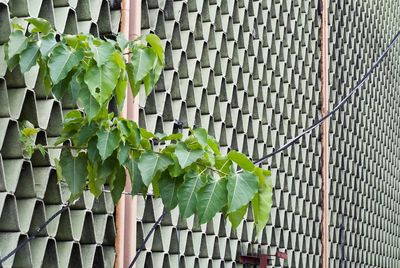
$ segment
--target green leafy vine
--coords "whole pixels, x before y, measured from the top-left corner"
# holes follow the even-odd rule
[[[218,142],[202,128],[191,129],[189,137],[185,138],[181,133],[168,134],[152,133],[140,127],[134,122],[119,116],[117,111],[122,109],[126,96],[126,89],[128,81],[134,97],[143,89],[147,96],[152,91],[163,69],[164,61],[163,43],[156,35],[151,34],[130,42],[120,34],[113,40],[96,38],[90,34],[62,35],[56,33],[50,23],[40,18],[27,18],[28,30],[19,24],[13,22],[13,30],[5,47],[7,67],[10,71],[19,67],[21,72],[27,72],[34,66],[39,66],[39,77],[43,82],[47,95],[53,94],[59,100],[67,96],[77,107],[65,115],[61,135],[53,145],[34,144],[39,129],[35,129],[29,122],[25,122],[20,135],[28,158],[36,150],[40,150],[44,155],[48,150],[62,149],[60,158],[55,160],[58,178],[66,182],[71,193],[70,202],[78,199],[87,187],[96,198],[103,193],[105,186],[110,190],[114,203],[119,200],[124,189],[128,171],[132,186],[131,194],[146,193],[151,185],[154,194],[162,199],[164,205],[169,211],[178,206],[182,219],[196,214],[202,223],[208,222],[220,211],[229,218],[233,226],[237,227],[243,218],[249,203],[251,202],[257,230],[261,231],[267,223],[272,202],[272,184],[269,171],[257,167],[244,155],[233,150],[224,156],[220,151]],[[114,102],[118,109],[112,109]]]

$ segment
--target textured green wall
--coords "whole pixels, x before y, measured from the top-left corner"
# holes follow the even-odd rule
[[[393,49],[361,89],[331,122],[330,133],[331,157],[330,173],[331,185],[330,207],[331,211],[330,236],[331,245],[330,258],[331,267],[337,267],[341,264],[347,267],[400,267],[400,194],[399,172],[400,162],[400,118],[399,114],[400,100],[399,88],[400,84],[400,45],[396,44]],[[398,1],[331,1],[330,12],[330,100],[331,106],[348,93],[357,80],[361,78],[390,42],[394,36],[400,29],[400,6]],[[340,262],[340,258],[346,261]]]
[[[182,120],[185,125],[184,134],[188,133],[188,127],[202,126],[218,139],[225,152],[230,148],[242,151],[255,160],[279,147],[312,123],[319,114],[319,56],[318,37],[319,21],[317,1],[283,0],[241,0],[237,1],[219,0],[194,1],[144,0],[142,4],[142,33],[154,32],[160,36],[165,44],[166,58],[166,68],[156,90],[146,99],[140,98],[140,124],[152,131],[172,132],[174,119]],[[138,261],[139,267],[177,267],[179,263],[188,267],[233,267],[242,266],[236,261],[240,254],[275,253],[277,249],[286,250],[290,258],[284,264],[291,267],[319,267],[320,247],[320,157],[319,131],[315,130],[297,145],[270,159],[265,167],[272,169],[275,183],[274,205],[271,212],[270,221],[258,241],[254,235],[254,223],[251,211],[235,232],[220,214],[209,224],[199,226],[194,218],[178,223],[178,211],[174,210],[163,221],[147,244],[146,249]],[[138,246],[162,211],[162,204],[149,196],[146,200],[139,198],[138,223]],[[280,268],[284,263],[278,260],[272,263]]]
[[[68,197],[65,187],[58,184],[52,158],[60,154],[60,150],[49,150],[50,157],[43,157],[36,153],[30,160],[23,157],[20,143],[18,121],[28,120],[41,129],[37,136],[37,142],[44,144],[52,144],[59,134],[63,115],[73,107],[67,101],[62,104],[52,98],[46,98],[41,85],[37,78],[38,70],[34,69],[23,76],[18,69],[9,74],[5,69],[3,44],[7,41],[10,30],[9,18],[16,17],[38,16],[50,20],[59,32],[73,33],[82,32],[90,32],[96,35],[106,35],[117,32],[120,18],[119,6],[110,7],[109,2],[100,0],[29,0],[11,0],[9,1],[0,1],[0,151],[0,256],[5,256],[40,226],[47,219],[59,210]],[[4,267],[113,267],[115,255],[114,249],[115,229],[112,200],[110,194],[104,194],[96,201],[89,193],[85,193],[84,197],[58,217],[29,244],[3,264]]]

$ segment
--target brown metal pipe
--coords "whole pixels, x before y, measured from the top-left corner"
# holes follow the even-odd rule
[[[329,209],[329,135],[329,120],[325,120],[322,124],[321,129],[322,164],[321,173],[322,184],[321,188],[322,196],[322,232],[321,236],[322,250],[321,259],[322,257],[322,268],[329,268],[329,218],[330,214]],[[321,114],[322,116],[327,114],[329,109],[329,75],[328,71],[329,63],[329,51],[328,53],[329,33],[329,0],[321,0],[321,26],[320,30],[321,54],[320,70],[321,86],[320,92],[321,104]]]
[[[135,255],[136,251],[136,221],[137,199],[127,195],[122,195],[122,196],[116,207],[116,227],[117,231],[115,244],[116,252],[115,268],[121,268],[128,267]],[[141,2],[137,0],[122,0],[121,7],[121,19],[120,30],[125,36],[131,40],[140,34]],[[136,121],[138,120],[138,98],[134,99],[128,86],[127,91],[127,98],[121,115],[127,118]],[[127,183],[125,188],[125,192],[131,192],[131,183],[127,176]]]

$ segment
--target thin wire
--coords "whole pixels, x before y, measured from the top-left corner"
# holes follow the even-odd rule
[[[300,134],[276,150],[271,153],[264,156],[258,160],[254,162],[255,165],[259,164],[263,162],[267,159],[282,151],[286,149],[297,142],[301,138],[305,135],[313,130],[322,124],[325,120],[329,118],[347,102],[351,96],[355,94],[358,89],[362,86],[372,73],[373,71],[380,63],[388,53],[398,39],[400,35],[400,30],[392,40],[384,51],[374,63],[367,73],[363,77],[362,79],[357,82],[356,86],[352,89],[350,93],[343,98],[332,110],[312,125],[307,128]]]
[[[260,159],[252,163],[257,165],[263,162],[267,159],[277,154],[291,146],[297,142],[301,138],[305,135],[313,130],[323,123],[323,121],[329,118],[347,102],[351,96],[355,94],[358,89],[362,86],[372,73],[374,69],[378,66],[398,39],[400,35],[400,30],[392,40],[384,51],[374,63],[368,71],[363,77],[362,79],[357,82],[355,87],[351,91],[348,95],[347,95],[328,113],[312,125],[307,128],[300,134],[290,141],[282,146],[278,149],[271,153],[264,156]],[[137,251],[135,256],[129,268],[131,268],[138,258],[145,244],[151,235],[155,228],[164,216],[165,214],[164,212],[159,218],[147,235],[145,241],[144,239],[140,247]]]
[[[13,250],[0,260],[0,266],[2,266],[3,262],[4,262],[19,251],[20,250],[28,243],[34,239],[35,239],[38,234],[51,222],[59,215],[65,211],[69,206],[69,204],[67,201],[62,207],[62,208],[55,213],[37,229],[34,233],[21,243]]]

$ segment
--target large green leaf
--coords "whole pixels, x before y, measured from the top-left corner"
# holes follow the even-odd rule
[[[7,59],[10,60],[15,56],[19,54],[26,48],[28,44],[28,40],[27,38],[22,31],[18,30],[12,32],[11,33],[9,37],[8,50]]]
[[[142,176],[143,181],[146,186],[150,185],[150,184],[152,180],[158,172],[164,171],[166,169],[171,165],[174,164],[173,160],[164,155],[157,154],[152,151],[147,151],[140,156],[138,166]]]
[[[138,92],[139,94],[140,87],[140,83],[136,83],[135,81],[134,72],[134,67],[132,63],[130,62],[129,61],[126,65],[126,69],[128,76],[131,89],[131,90],[133,97],[137,96]]]
[[[272,205],[273,200],[272,199],[273,193],[273,189],[270,181],[264,184],[260,184],[260,187],[258,191],[255,195],[252,201],[253,214],[255,219],[256,229],[258,235],[263,229],[267,223],[269,219],[269,216]]]
[[[160,62],[164,62],[164,52],[163,45],[160,39],[157,35],[153,34],[149,34],[146,36],[146,40],[154,50],[158,57],[160,61]]]
[[[115,204],[118,202],[125,187],[126,181],[126,175],[125,170],[123,167],[119,167],[116,173],[115,179],[113,183],[113,187],[111,191],[111,195],[114,203]]]
[[[122,51],[126,48],[129,43],[129,42],[122,33],[118,33],[117,36],[116,40],[118,44]]]
[[[163,172],[161,175],[160,179],[158,181],[158,185],[160,190],[160,194],[164,205],[168,210],[172,210],[173,209],[177,206],[178,202],[177,194],[178,190],[179,185],[180,187],[181,181],[181,177],[176,178],[172,178],[169,173],[170,172]]]
[[[233,227],[233,228],[237,228],[239,225],[243,220],[243,218],[247,210],[248,206],[249,205],[246,205],[241,208],[237,210],[230,213],[229,214],[228,216],[231,223]]]
[[[156,55],[154,51],[153,50],[149,48],[144,48],[146,49],[139,49],[135,50],[135,53],[133,53],[131,61],[132,61],[133,67],[132,73],[134,80],[135,83],[142,81],[145,76],[149,73],[153,66]]]
[[[191,172],[185,174],[184,181],[178,189],[178,193],[177,193],[180,215],[183,218],[187,218],[194,214],[196,210],[197,200],[197,193],[200,188],[204,186],[203,177],[206,176],[204,173],[197,173],[193,171],[189,171]]]
[[[207,131],[203,128],[197,128],[193,130],[194,137],[195,136],[200,144],[204,147],[207,145]]]
[[[125,165],[128,169],[130,175],[131,183],[131,188],[132,186],[131,193],[133,195],[135,195],[141,191],[145,186],[142,179],[142,176],[139,169],[138,165],[138,161],[135,159],[128,159],[128,160],[125,164]]]
[[[37,63],[37,59],[39,55],[39,48],[36,42],[29,42],[26,49],[20,54],[20,64],[21,72],[24,73],[28,71]]]
[[[253,171],[255,167],[253,163],[243,154],[233,150],[232,150],[227,154],[228,158],[234,162],[244,170],[251,171]]]
[[[205,186],[198,191],[197,196],[197,211],[201,224],[210,221],[215,215],[219,211],[226,205],[227,201],[227,197],[226,180],[222,179],[210,183]]]
[[[228,213],[235,211],[239,209],[251,201],[251,200],[258,189],[258,177],[251,173],[246,171],[245,172],[230,174],[228,177],[227,189],[228,191]]]
[[[56,45],[57,43],[56,38],[55,40],[55,35],[54,33],[50,33],[45,36],[42,37],[40,45],[40,51],[43,57],[44,56],[48,56],[48,55]]]
[[[89,140],[88,145],[87,152],[89,161],[94,162],[99,161],[101,160],[98,149],[97,148],[97,141],[98,139],[96,135]]]
[[[119,133],[117,129],[110,130],[102,129],[97,133],[98,140],[97,143],[97,147],[101,158],[103,161],[113,153],[116,148],[117,148],[120,141]]]
[[[98,171],[97,167],[97,163],[94,163],[93,165],[89,162],[87,166],[88,174],[88,186],[90,191],[95,197],[99,197],[101,195],[102,191],[102,187],[105,181],[105,178],[103,178],[99,177],[97,171]]]
[[[32,18],[26,18],[25,20],[34,26],[29,30],[33,33],[37,32],[41,32],[43,35],[47,35],[52,29],[52,26],[49,21],[46,20],[41,18],[34,18],[30,17]]]
[[[101,105],[105,103],[109,99],[113,93],[113,91],[117,84],[120,72],[118,65],[113,61],[109,61],[108,63],[100,67],[94,64],[91,65],[86,73],[85,72],[84,80],[88,87],[90,92]]]
[[[158,81],[163,69],[163,65],[158,64],[155,62],[153,67],[148,74],[143,79],[143,81],[145,89],[146,96],[147,96],[151,93],[157,82]]]
[[[215,165],[216,169],[221,171],[222,172],[226,174],[228,174],[231,172],[232,162],[227,156],[226,156],[219,155],[215,157]]]
[[[180,142],[176,147],[175,152],[176,156],[177,156],[179,163],[182,168],[185,168],[193,163],[204,155],[204,151],[201,149],[189,149],[185,144]]]
[[[107,42],[103,42],[98,46],[96,46],[93,42],[89,42],[89,46],[93,55],[93,57],[97,63],[97,66],[99,66],[103,65],[109,61],[109,59],[114,51],[115,49],[112,44]]]
[[[120,77],[118,81],[115,89],[115,93],[118,109],[119,112],[122,111],[126,95],[127,83],[128,78],[125,72],[123,70],[120,75]]]
[[[93,119],[98,113],[100,109],[100,106],[96,99],[95,99],[89,91],[87,87],[83,87],[79,92],[79,100],[80,100],[82,104],[87,117],[88,117],[89,120]]]
[[[79,153],[78,157],[73,157],[69,149],[62,152],[60,159],[60,164],[62,167],[62,174],[66,182],[71,193],[70,201],[77,199],[81,195],[86,184],[86,179],[88,175],[87,166],[87,157],[85,153]]]
[[[127,161],[129,156],[130,148],[131,147],[127,144],[122,144],[118,149],[118,151],[117,158],[120,164],[120,165],[124,165]]]
[[[76,146],[81,146],[85,144],[89,141],[91,137],[95,135],[97,130],[97,126],[92,123],[91,124],[87,124],[83,126],[79,132],[78,133]]]
[[[67,76],[70,71],[75,67],[79,65],[84,55],[83,51],[79,49],[78,50],[72,49],[62,44],[57,45],[52,51],[51,56],[49,59],[48,68],[49,66],[50,77],[53,83],[56,84]]]

